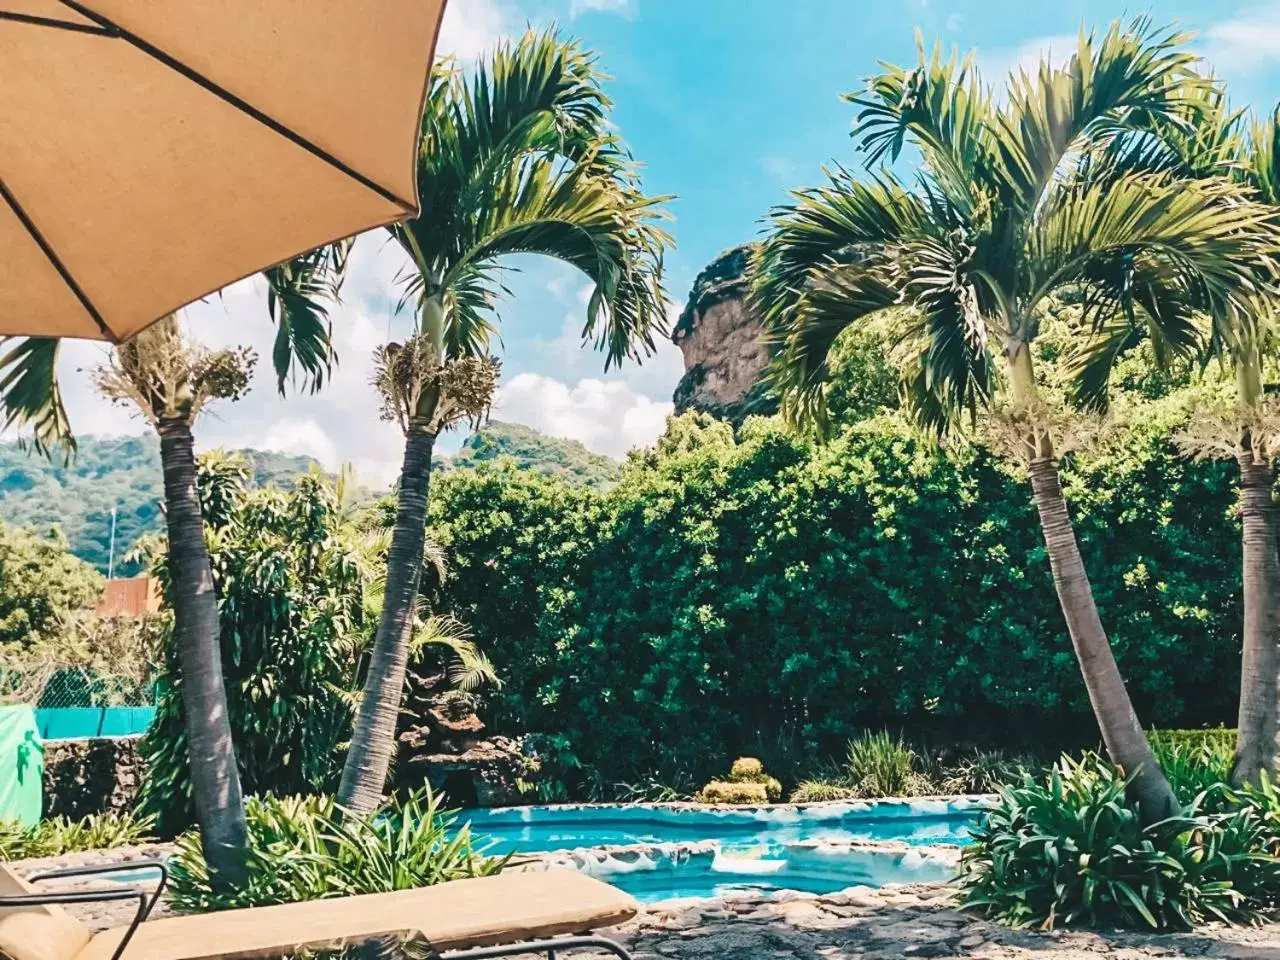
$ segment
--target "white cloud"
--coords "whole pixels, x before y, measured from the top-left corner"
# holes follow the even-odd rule
[[[1270,61],[1280,61],[1280,6],[1270,5],[1251,7],[1239,10],[1232,18],[1212,25],[1205,32],[1205,56],[1215,67],[1237,71],[1247,71],[1255,69]]]
[[[584,379],[572,387],[561,381],[533,373],[522,373],[501,387],[494,410],[494,418],[525,424],[552,436],[577,440],[593,451],[621,459],[630,448],[652,444],[665,428],[666,419],[673,411],[672,403],[655,401],[619,380]]]
[[[570,9],[570,18],[574,19],[586,12],[595,12],[614,13],[629,17],[634,16],[635,11],[631,0],[571,0]]]
[[[447,5],[439,41],[439,53],[452,55],[464,60],[474,59],[489,50],[509,29],[509,11],[495,0],[459,0]]]
[[[285,417],[269,426],[261,440],[251,445],[255,448],[306,455],[331,468],[338,462],[337,448],[334,442],[317,422],[310,418],[300,419]]]
[[[1010,74],[1024,71],[1029,75],[1034,75],[1042,61],[1048,59],[1054,66],[1064,66],[1078,47],[1078,34],[1063,34],[1031,38],[1015,47],[995,49],[986,53],[978,53],[978,66],[985,82],[993,86],[998,96],[1003,97]]]

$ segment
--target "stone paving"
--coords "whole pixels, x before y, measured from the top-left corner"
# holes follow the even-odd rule
[[[853,888],[825,896],[789,891],[773,894],[741,892],[720,900],[674,901],[648,907],[632,922],[609,933],[630,946],[638,960],[888,960],[892,958],[976,958],[980,960],[1145,960],[1149,958],[1225,958],[1229,960],[1280,960],[1280,920],[1255,928],[1229,928],[1213,925],[1188,934],[1154,935],[1078,931],[1042,933],[1010,930],[958,912],[952,901],[952,889],[942,883]],[[59,859],[57,866],[141,859],[168,852],[162,845]],[[85,922],[98,929],[127,922],[128,905],[76,907]],[[29,861],[16,865],[23,874],[50,867],[51,861]]]

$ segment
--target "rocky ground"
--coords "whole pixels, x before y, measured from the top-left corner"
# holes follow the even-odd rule
[[[843,960],[847,958],[978,958],[982,960],[1071,960],[1206,957],[1239,960],[1280,960],[1280,919],[1263,927],[1243,929],[1210,926],[1189,934],[1155,935],[1103,933],[1080,931],[1043,933],[1012,931],[956,911],[951,889],[944,885],[922,884],[874,889],[859,887],[822,897],[790,891],[781,894],[741,893],[720,901],[676,902],[647,907],[634,921],[609,933],[629,946],[638,960]],[[142,859],[166,852],[163,846],[58,859],[57,866]],[[128,922],[129,905],[75,907],[82,918],[96,929]],[[29,861],[16,865],[23,874],[53,866],[50,861]]]

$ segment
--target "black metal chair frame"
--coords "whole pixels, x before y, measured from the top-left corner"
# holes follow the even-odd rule
[[[104,888],[12,895],[0,895],[0,907],[38,906],[130,900],[138,899],[138,908],[123,938],[110,959],[119,960],[141,923],[145,921],[161,897],[169,876],[167,866],[162,860],[137,860],[105,865],[74,867],[39,872],[27,876],[26,881],[33,884],[43,881],[78,877],[97,876],[155,868],[160,874],[160,880],[153,894],[137,886],[121,884],[118,889]]]
[[[110,960],[120,960],[140,925],[148,918],[163,893],[169,878],[168,866],[162,860],[137,860],[106,865],[75,867],[40,872],[26,876],[27,883],[154,869],[160,872],[160,880],[153,894],[137,886],[121,884],[118,889],[102,888],[0,896],[0,907],[38,906],[131,900],[138,900],[138,909]],[[549,960],[556,960],[558,953],[589,948],[602,949],[623,960],[633,960],[632,955],[619,943],[603,936],[587,935],[558,937],[507,944],[450,951],[442,954],[432,951],[429,955],[434,960],[488,960],[532,954],[545,954]]]

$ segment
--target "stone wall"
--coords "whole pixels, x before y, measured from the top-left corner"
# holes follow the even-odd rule
[[[777,406],[758,381],[767,361],[767,350],[761,341],[762,325],[748,301],[747,267],[754,245],[745,245],[727,250],[704,268],[695,280],[687,305],[673,331],[672,340],[682,351],[686,371],[672,399],[679,414],[693,409],[737,422],[752,414],[772,414]]]
[[[44,812],[45,817],[65,816],[71,819],[80,819],[91,814],[131,812],[136,806],[143,767],[138,737],[45,741]]]

